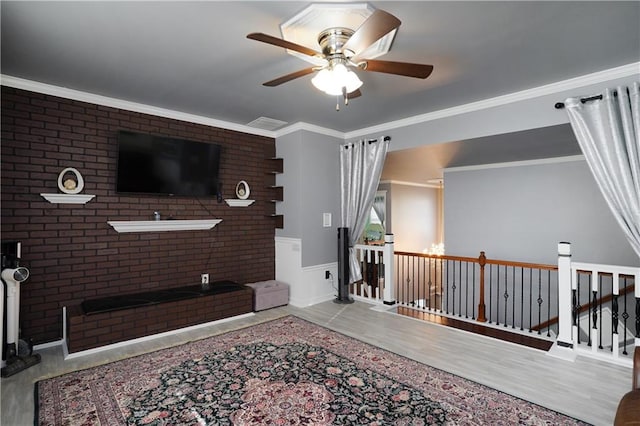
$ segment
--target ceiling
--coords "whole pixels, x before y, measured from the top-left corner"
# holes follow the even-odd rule
[[[335,111],[336,99],[314,89],[309,75],[275,87],[264,87],[262,83],[309,66],[306,62],[278,47],[247,39],[247,33],[260,32],[281,37],[280,26],[312,3],[284,1],[184,2],[59,2],[1,1],[1,74],[8,76],[243,125],[263,116],[290,124],[302,122],[347,133],[375,125],[487,99],[637,62],[640,57],[640,2],[586,1],[413,2],[393,1],[368,3],[396,16],[402,21],[389,52],[376,59],[431,64],[435,69],[426,80],[358,70],[364,95]],[[481,155],[475,150],[457,154],[464,165]],[[558,126],[558,136],[562,140],[567,126]],[[461,141],[447,149],[470,146]],[[568,152],[575,148],[560,147],[559,152]]]
[[[579,145],[569,124],[560,125],[471,139],[424,146],[416,148],[387,152],[381,180],[407,183],[433,185],[435,179],[443,178],[443,170],[449,168],[544,159],[573,156],[582,154]]]

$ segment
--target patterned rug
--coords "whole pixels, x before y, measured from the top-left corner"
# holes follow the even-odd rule
[[[295,317],[290,316],[168,349],[41,381],[36,384],[36,424],[45,425],[396,425],[515,425],[566,425],[583,423],[536,405],[370,345]]]

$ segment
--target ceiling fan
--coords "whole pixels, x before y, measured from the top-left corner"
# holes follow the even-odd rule
[[[424,79],[430,75],[433,69],[433,65],[375,60],[363,58],[361,54],[370,46],[383,37],[400,26],[401,22],[398,18],[382,10],[377,10],[366,19],[357,30],[340,27],[327,28],[318,35],[318,42],[321,48],[321,52],[280,38],[261,33],[248,33],[247,38],[291,50],[324,60],[325,64],[300,70],[263,83],[264,86],[274,87],[290,81],[313,73],[317,73],[312,82],[316,88],[330,95],[337,96],[342,96],[348,105],[348,100],[361,96],[360,87],[362,83],[352,69],[384,73]],[[335,108],[339,110],[339,103]]]

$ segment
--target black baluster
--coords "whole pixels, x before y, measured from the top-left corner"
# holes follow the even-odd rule
[[[491,308],[493,305],[493,293],[491,290],[493,286],[493,265],[489,265],[489,316],[488,321],[489,319],[489,324],[491,324],[491,318],[493,318],[491,314]]]
[[[496,325],[499,325],[499,320],[500,316],[499,312],[500,304],[500,265],[496,265],[496,284],[497,288],[496,297]]]
[[[476,267],[474,263],[473,265],[472,274],[472,282],[473,284],[472,289],[473,293],[472,298],[472,319],[475,320],[476,318],[475,314],[477,305],[476,306],[475,291],[476,285],[475,276]]]
[[[468,303],[469,295],[468,288],[469,284],[468,280],[469,270],[469,262],[465,262],[465,313],[465,318],[468,319]]]
[[[628,302],[627,295],[628,294],[627,287],[627,276],[624,279],[624,286],[625,290],[623,300],[624,311],[622,315],[623,321],[624,335],[623,342],[624,340],[623,349],[623,354],[628,356],[627,347],[627,321],[629,317],[627,310],[627,300]]]
[[[515,329],[515,316],[516,308],[515,310],[516,299],[516,295],[515,288],[516,284],[515,279],[515,275],[516,271],[515,270],[515,266],[513,266],[512,269],[512,299],[512,328]]]
[[[636,333],[635,337],[640,339],[640,298],[636,296],[636,302],[635,311],[636,317],[635,321]],[[636,285],[638,285],[637,282]]]
[[[509,297],[508,290],[508,268],[506,265],[505,268],[504,280],[505,286],[505,292],[503,296],[504,298],[504,327],[508,327],[507,319],[508,315],[508,301]]]
[[[598,316],[597,309],[597,289],[596,291],[592,291],[592,302],[591,307],[592,305],[592,311],[593,329],[598,330],[597,323]],[[596,345],[598,343],[596,342],[595,342]],[[594,342],[590,343],[594,344]]]
[[[458,316],[461,317],[462,315],[462,261],[458,261],[458,271],[459,277],[458,282],[460,286],[459,297],[459,312]]]
[[[457,288],[455,279],[456,275],[455,276],[456,269],[456,265],[455,261],[452,262],[453,272],[453,281],[452,288],[453,292],[452,297],[452,315],[456,316],[455,315],[455,298],[456,288]]]
[[[547,302],[548,306],[547,311],[547,320],[551,319],[550,318],[551,310],[551,305],[550,307],[551,301],[551,272],[549,269],[547,272],[547,284],[548,288],[547,295]],[[547,333],[547,337],[550,337],[550,328],[549,326]]]
[[[603,342],[603,336],[604,332],[602,324],[603,319],[602,310],[602,300],[600,300],[599,305],[599,310],[600,314],[599,318],[600,322],[599,329],[599,346],[598,344],[599,349],[603,349],[602,340]],[[599,273],[599,294],[603,294],[602,287],[602,280],[603,276]]]
[[[612,334],[618,335],[618,310],[619,308],[618,303],[618,299],[619,295],[615,294],[613,297],[612,306],[612,331],[611,329]],[[612,343],[611,350],[613,353],[613,345]]]
[[[431,296],[432,292],[431,293],[433,283],[432,280],[432,263],[433,259],[429,257],[428,268],[428,287],[429,301],[428,306],[430,311],[432,308],[432,300]]]
[[[524,312],[524,269],[525,268],[521,267],[521,307],[520,305],[521,313],[521,324],[520,331],[524,330],[523,326],[524,322],[524,316],[523,318]]]
[[[538,305],[538,324],[541,324],[541,306],[543,302],[543,300],[541,296],[541,277],[542,271],[540,268],[538,271],[538,297],[536,301]],[[539,336],[541,334],[541,330],[539,329],[538,328],[538,332]]]
[[[581,343],[580,334],[580,326],[579,328],[580,323],[580,319],[578,309],[578,305],[576,305],[576,313],[578,330],[577,333],[577,341],[579,345]],[[579,305],[581,298],[580,300],[581,279],[581,274],[577,273],[577,302]]]

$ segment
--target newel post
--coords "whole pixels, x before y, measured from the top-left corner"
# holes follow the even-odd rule
[[[478,261],[480,268],[480,273],[479,282],[480,286],[479,295],[478,313],[477,322],[486,322],[487,320],[485,314],[485,271],[486,259],[485,252],[481,251],[479,256]]]
[[[394,238],[393,234],[385,234],[385,242],[383,255],[384,263],[384,282],[383,303],[389,305],[395,304],[395,292],[394,290],[395,286],[394,277],[395,273],[394,262],[395,261],[394,254]]]
[[[558,303],[559,307],[558,318],[558,331],[557,344],[562,347],[569,348],[573,348],[572,329],[573,325],[572,316],[572,287],[571,264],[571,244],[568,242],[560,242],[558,245]]]

